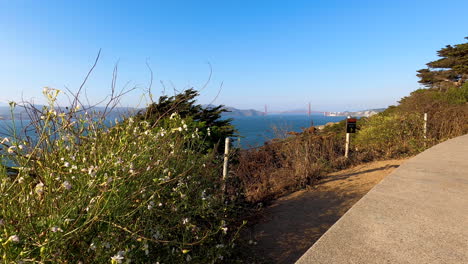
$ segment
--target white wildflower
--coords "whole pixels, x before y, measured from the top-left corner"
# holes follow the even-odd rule
[[[56,226],[52,227],[51,226],[51,231],[55,233],[56,232],[63,232],[63,230],[59,227],[54,227]]]
[[[44,184],[41,182],[39,183],[35,186],[35,190],[36,194],[41,195],[44,193]]]
[[[19,145],[18,147],[21,151],[24,147],[23,145]]]
[[[96,251],[96,244],[95,246],[94,242],[90,244],[89,249],[94,251],[95,249]]]
[[[24,178],[23,177],[19,177],[17,181],[18,181],[19,185],[20,184],[24,182]]]
[[[13,235],[9,237],[8,240],[9,241],[16,243],[19,243],[20,241],[19,237],[17,235]]]
[[[92,166],[88,168],[88,174],[93,177],[97,175],[96,174],[97,167]],[[84,159],[86,158],[83,158],[84,162],[85,161]]]
[[[228,228],[226,227],[222,227],[221,229],[224,234],[227,234]]]
[[[11,154],[15,152],[14,151],[16,148],[16,146],[10,146],[7,150],[7,152]]]
[[[147,207],[149,211],[150,210],[154,207],[154,201],[150,201]]]
[[[182,222],[184,225],[188,224],[189,223],[189,219],[188,218],[184,218]]]
[[[64,165],[65,167],[69,167],[70,165],[70,163],[69,162],[65,162]]]
[[[67,190],[69,190],[73,187],[72,186],[68,181],[64,181],[62,184],[62,186]]]
[[[111,256],[111,261],[114,263],[122,263],[122,261],[124,258],[124,256],[125,252],[123,251],[119,251],[117,254],[112,257]]]

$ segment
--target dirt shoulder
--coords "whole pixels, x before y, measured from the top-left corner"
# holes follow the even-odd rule
[[[352,168],[329,174],[317,184],[306,190],[299,191],[278,199],[271,205],[263,210],[259,222],[248,228],[246,236],[258,244],[252,246],[255,253],[258,257],[264,258],[266,263],[293,263],[352,206],[373,187],[406,160],[388,160],[362,164]]]

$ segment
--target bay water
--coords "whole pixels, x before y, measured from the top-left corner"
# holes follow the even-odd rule
[[[329,122],[338,122],[346,118],[344,117],[316,115],[267,115],[265,116],[240,116],[230,117],[234,120],[232,122],[238,132],[239,138],[234,140],[234,146],[244,148],[249,148],[262,146],[265,142],[274,138],[278,138],[285,137],[289,131],[300,132],[305,128],[307,128],[312,125],[316,126],[323,125]],[[0,120],[0,137],[5,137],[11,135],[11,130],[12,120]]]

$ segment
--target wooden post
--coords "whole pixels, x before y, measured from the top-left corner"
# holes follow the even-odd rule
[[[424,118],[423,131],[424,139],[427,139],[427,113],[424,113]]]
[[[228,136],[225,140],[225,151],[224,156],[223,173],[223,181],[225,181],[227,177],[228,169],[228,159],[229,151],[230,139]]]
[[[350,137],[350,133],[346,133],[346,138],[345,153],[345,158],[348,158],[349,147]]]
[[[345,150],[345,158],[348,158],[349,149],[350,137],[350,133],[346,133],[346,137]],[[346,117],[349,119],[350,117],[351,116]]]

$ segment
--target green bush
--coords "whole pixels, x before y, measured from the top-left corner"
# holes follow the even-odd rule
[[[52,103],[40,111],[35,126],[38,137],[34,142],[20,137],[5,139],[1,142],[5,151],[2,155],[2,161],[13,160],[17,165],[18,175],[8,174],[4,168],[0,173],[0,244],[0,254],[4,263],[16,262],[53,263],[145,263],[149,262],[172,263],[192,262],[197,263],[217,263],[230,256],[239,227],[234,223],[232,206],[224,201],[220,177],[220,166],[211,154],[201,153],[197,146],[203,143],[204,139],[193,120],[182,118],[175,113],[153,126],[145,121],[138,122],[131,118],[110,128],[104,124],[104,118],[80,111],[75,104],[68,113],[58,111],[54,104],[58,91],[50,89],[44,92]]]
[[[380,158],[384,157],[389,158],[404,155],[411,155],[419,152],[424,149],[423,126],[423,118],[421,114],[412,113],[408,113],[404,115],[396,113],[385,113],[385,112],[371,117],[364,120],[362,125],[354,140],[354,145],[358,152],[370,152],[376,157]]]

